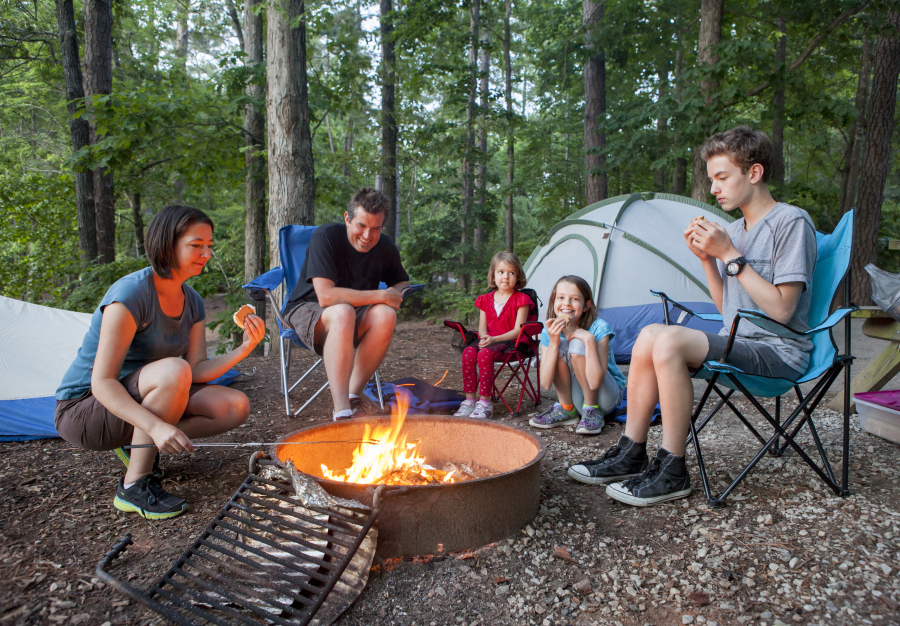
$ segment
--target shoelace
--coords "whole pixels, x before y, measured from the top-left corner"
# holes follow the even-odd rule
[[[609,448],[598,461],[594,463],[599,463],[617,455],[617,453],[620,449],[618,445],[619,444],[615,444]]]
[[[623,482],[623,486],[630,491],[639,484],[656,476],[661,470],[661,463],[658,458],[654,457],[645,471]]]
[[[150,505],[154,505],[168,495],[163,489],[160,482],[151,477],[146,482],[142,490],[147,493],[147,501]]]

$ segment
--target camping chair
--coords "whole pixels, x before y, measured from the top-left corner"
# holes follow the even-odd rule
[[[809,337],[814,345],[807,371],[797,382],[747,374],[735,367],[721,362],[708,361],[692,376],[709,381],[691,418],[688,442],[693,442],[705,494],[711,507],[723,506],[726,498],[768,452],[780,457],[790,445],[836,495],[848,496],[849,463],[850,367],[854,357],[850,355],[850,313],[858,308],[849,301],[851,247],[853,235],[853,211],[846,213],[831,235],[816,232],[817,259],[811,287],[810,323],[815,325],[805,332],[796,331],[772,319],[760,311],[739,310],[731,329],[725,355],[730,352],[740,323],[752,323],[781,337]],[[719,496],[713,496],[698,435],[710,420],[726,404],[762,445],[751,461]],[[813,414],[841,370],[844,374],[843,461],[841,484],[837,482],[814,422]],[[774,434],[767,439],[758,432],[730,399],[738,389],[774,429]],[[668,298],[665,293],[653,291],[662,299],[666,324],[671,326],[670,307],[682,310],[676,324],[689,314],[707,320],[722,320],[721,315],[695,313]],[[797,440],[797,436],[805,424],[809,430],[822,466],[810,457]],[[786,420],[782,421],[781,396],[792,390],[796,395],[799,404]],[[843,318],[845,325],[845,353],[839,354],[831,330]],[[844,279],[844,307],[829,314],[831,302],[842,279]],[[697,421],[713,391],[720,397],[718,403],[701,421]],[[775,398],[775,413],[774,418],[762,405],[757,397]],[[804,397],[799,384],[819,379],[814,388]],[[729,388],[725,392],[719,385]]]
[[[244,289],[261,291],[265,293],[276,316],[279,329],[282,389],[285,402],[286,416],[291,415],[289,394],[324,361],[321,357],[292,385],[288,388],[288,378],[292,344],[313,352],[313,348],[302,343],[298,335],[283,317],[289,296],[300,277],[300,273],[309,243],[316,226],[286,225],[279,230],[279,251],[281,266],[271,269],[244,286]],[[330,385],[327,381],[293,414],[298,415]],[[379,400],[382,410],[384,406],[379,375],[376,369],[375,377]],[[278,302],[273,292],[283,284],[282,303]]]
[[[543,328],[543,324],[537,321],[538,311],[538,299],[534,289],[523,289],[522,291],[531,298],[532,305],[525,323],[521,327],[514,345],[503,355],[504,359],[494,371],[492,386],[492,401],[501,400],[511,414],[517,417],[521,415],[521,405],[526,394],[536,407],[541,404],[540,385],[539,336]],[[502,395],[514,380],[520,384],[520,392],[515,412]],[[462,323],[445,320],[444,325],[459,332],[465,345],[467,332]],[[498,377],[502,374],[504,369],[509,369],[510,374],[502,388],[498,388]],[[531,367],[535,368],[537,384],[533,384],[530,378]]]

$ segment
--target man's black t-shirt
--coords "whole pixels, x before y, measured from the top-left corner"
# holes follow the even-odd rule
[[[300,302],[316,302],[317,298],[311,279],[317,277],[331,279],[337,287],[358,290],[376,290],[381,281],[390,286],[410,279],[401,264],[399,251],[390,238],[382,234],[377,243],[368,253],[362,253],[353,248],[348,239],[346,225],[342,223],[320,225],[314,232],[308,246],[298,282],[290,295],[288,309],[292,308]]]

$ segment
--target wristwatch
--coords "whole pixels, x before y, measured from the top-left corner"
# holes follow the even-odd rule
[[[747,263],[747,261],[744,257],[740,256],[727,262],[725,266],[725,271],[726,275],[730,277],[734,277],[738,275],[743,269]]]

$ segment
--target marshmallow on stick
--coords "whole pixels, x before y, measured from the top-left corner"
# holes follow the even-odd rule
[[[244,304],[233,316],[233,320],[235,324],[243,330],[245,328],[244,321],[247,316],[251,314],[255,314],[257,309],[252,305]]]

